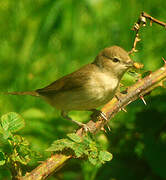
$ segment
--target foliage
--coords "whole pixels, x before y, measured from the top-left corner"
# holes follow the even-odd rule
[[[0,91],[18,91],[31,90],[43,87],[58,78],[77,69],[83,65],[92,61],[101,49],[114,44],[122,46],[125,50],[130,50],[133,42],[134,34],[131,30],[141,11],[146,12],[162,21],[166,21],[165,8],[166,10],[166,2],[163,0],[159,1],[153,0],[149,1],[131,0],[133,1],[121,0],[83,0],[79,1],[73,0],[26,0],[22,1],[14,0],[0,0]],[[92,166],[91,163],[75,160],[70,161],[69,163],[49,179],[54,179],[73,180],[77,179],[94,180],[112,179],[123,180],[138,180],[142,179],[151,180],[162,180],[166,179],[165,165],[166,157],[166,123],[165,119],[166,115],[166,96],[165,89],[159,88],[146,97],[147,107],[140,101],[131,104],[127,108],[128,113],[120,112],[111,120],[110,125],[112,131],[98,136],[97,140],[103,143],[104,148],[111,152],[114,157],[111,161],[106,163],[99,167]],[[18,112],[26,121],[26,127],[16,132],[9,132],[9,126],[3,135],[4,129],[0,127],[0,133],[2,136],[0,140],[0,179],[10,179],[10,175],[9,170],[6,170],[6,154],[13,154],[9,141],[19,141],[18,144],[22,144],[23,138],[28,140],[33,151],[41,152],[42,156],[41,161],[46,159],[51,153],[45,151],[55,139],[59,139],[64,137],[77,128],[73,124],[61,118],[58,111],[54,110],[42,100],[27,96],[19,97],[15,96],[0,95],[0,116],[9,112]],[[138,52],[131,58],[144,64],[144,71],[153,71],[162,66],[161,57],[166,57],[165,44],[166,44],[165,29],[155,24],[151,27],[148,25],[140,31],[141,42],[138,43]],[[88,112],[71,112],[71,116],[77,120],[86,122],[89,118]],[[124,86],[134,83],[133,78],[127,74],[123,81]],[[33,157],[33,161],[28,163],[28,170],[31,170],[38,165],[37,159]],[[10,139],[12,134],[12,138],[19,136],[23,137],[18,140]],[[23,157],[22,150],[19,150],[20,156]],[[23,160],[28,162],[28,158]],[[25,167],[21,168],[26,171]],[[22,145],[27,148],[29,146]]]
[[[18,114],[14,112],[10,112],[2,116],[0,122],[0,139],[3,143],[0,147],[0,166],[4,165],[13,171],[15,171],[16,174],[18,174],[18,171],[22,164],[23,165],[27,165],[31,158],[36,158],[37,153],[31,150],[29,143],[26,139],[19,135],[12,134],[17,132],[24,127],[25,123],[23,118]],[[2,147],[3,144],[7,146],[8,146],[9,151],[7,152],[3,146]]]
[[[74,152],[73,156],[74,156],[77,158],[88,158],[88,159],[93,165],[97,165],[98,164],[103,163],[106,161],[110,161],[112,158],[112,154],[104,150],[102,150],[98,143],[95,142],[91,137],[87,135],[83,137],[82,138],[77,135],[74,133],[70,134],[67,134],[68,138],[54,141],[52,145],[46,150],[48,151],[52,151],[62,153],[64,152],[66,154],[72,150]]]

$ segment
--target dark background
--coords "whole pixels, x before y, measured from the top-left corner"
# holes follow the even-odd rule
[[[131,49],[134,38],[134,32],[130,30],[139,16],[140,12],[144,11],[157,18],[166,22],[166,2],[163,0],[159,1],[153,0],[149,1],[133,0],[48,0],[0,0],[0,91],[17,91],[32,90],[43,87],[56,79],[73,71],[85,64],[93,61],[98,52],[104,48],[113,45],[118,45],[129,51]],[[166,93],[165,89],[158,88],[145,98],[147,102],[146,107],[141,100],[138,100],[127,107],[128,113],[120,112],[117,116],[112,119],[110,124],[112,131],[105,134],[99,134],[98,137],[113,155],[113,160],[99,167],[92,166],[90,163],[78,160],[71,160],[51,179],[78,180],[100,180],[104,179],[115,180],[166,180]],[[65,137],[66,133],[73,132],[77,127],[68,121],[61,118],[60,113],[41,100],[28,96],[12,96],[0,95],[0,115],[13,111],[22,115],[26,122],[26,127],[20,131],[21,135],[28,139],[33,149],[39,152],[43,155],[43,161],[48,155],[44,150],[56,139]],[[142,40],[138,45],[139,52],[134,55],[133,59],[144,64],[144,71],[150,70],[154,71],[163,65],[162,57],[166,57],[165,45],[166,43],[166,30],[162,27],[155,24],[150,28],[149,24],[139,32]],[[88,122],[89,114],[86,112],[71,112],[71,116],[76,119],[84,122]],[[3,168],[0,168],[0,179],[10,179],[9,172]],[[126,75],[124,81],[127,85],[135,82],[131,76]],[[29,163],[29,170],[37,166],[37,159]]]

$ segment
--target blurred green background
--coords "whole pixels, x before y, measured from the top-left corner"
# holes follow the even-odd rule
[[[67,74],[92,61],[100,50],[108,46],[115,45],[119,45],[127,50],[131,49],[134,38],[134,32],[130,31],[142,10],[157,18],[166,22],[166,1],[162,0],[158,1],[154,0],[149,1],[131,0],[22,0],[0,0],[0,91],[17,91],[32,90],[43,87],[47,85],[60,77]],[[106,179],[113,180],[166,180],[166,89],[158,88],[145,98],[147,102],[146,107],[141,100],[138,100],[127,107],[128,113],[120,112],[117,116],[112,119],[110,124],[112,131],[105,134],[99,134],[98,137],[113,155],[113,160],[100,167],[95,167],[88,163],[78,160],[71,160],[55,175],[48,179],[73,180],[102,180]],[[20,131],[21,135],[28,139],[33,149],[42,154],[42,160],[49,156],[44,150],[49,147],[53,140],[65,137],[65,134],[73,131],[78,127],[69,122],[61,118],[60,113],[41,100],[30,96],[22,96],[0,95],[0,115],[11,111],[15,111],[23,116],[26,122],[26,127]],[[142,41],[138,45],[139,52],[132,57],[135,61],[145,63],[144,71],[149,70],[154,71],[163,65],[161,57],[166,57],[166,52],[165,48],[166,40],[166,31],[163,27],[153,24],[152,28],[149,25],[142,29],[140,33]],[[89,117],[89,113],[85,112],[71,112],[71,116],[78,120],[86,122]],[[0,168],[0,179],[10,179],[10,174],[6,169]],[[135,83],[130,76],[126,74],[125,81],[127,83]],[[38,165],[37,160],[30,163],[29,171]]]

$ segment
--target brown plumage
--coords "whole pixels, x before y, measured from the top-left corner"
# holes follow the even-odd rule
[[[18,95],[29,95],[39,97],[39,94],[35,91],[27,91],[23,92],[4,92],[4,94]]]
[[[93,110],[111,100],[115,93],[121,79],[123,75],[129,68],[133,66],[133,62],[130,58],[125,50],[117,46],[111,46],[113,47],[106,48],[100,52],[93,62],[82,67],[76,71],[61,78],[52,83],[44,88],[38,89],[34,91],[24,92],[11,92],[7,94],[20,95],[30,95],[40,97],[56,108],[61,110],[64,117],[71,120],[67,115],[67,112],[73,110]],[[82,124],[77,122],[77,124],[82,125]]]

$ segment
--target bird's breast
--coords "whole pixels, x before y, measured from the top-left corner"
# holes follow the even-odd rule
[[[90,96],[92,96],[96,101],[97,102],[101,105],[107,103],[113,97],[118,86],[119,82],[118,78],[116,78],[113,76],[109,74],[105,73],[95,73],[97,74],[92,74],[92,77],[88,83],[89,88],[88,88]]]

